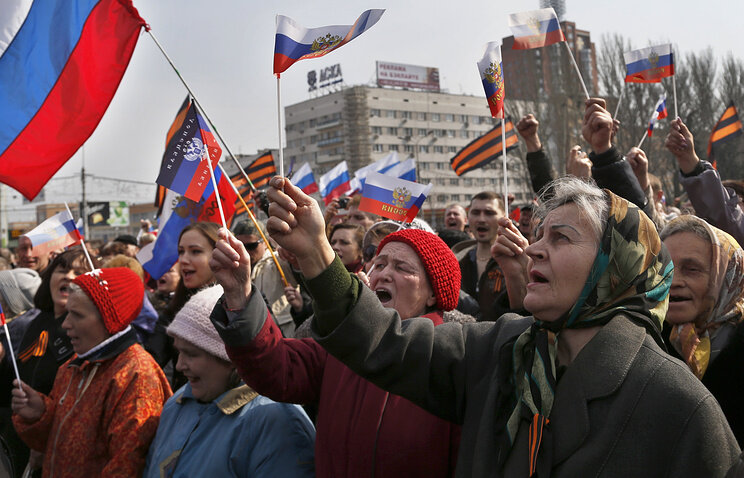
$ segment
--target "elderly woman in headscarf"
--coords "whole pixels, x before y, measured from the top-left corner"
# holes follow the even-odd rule
[[[744,324],[742,320],[744,312],[744,251],[732,236],[697,217],[688,215],[675,218],[662,230],[661,237],[669,251],[675,265],[674,277],[671,288],[669,309],[666,316],[665,339],[669,345],[670,353],[676,354],[687,363],[691,370],[713,394],[719,402],[740,445],[744,442],[744,413],[741,408],[744,397]]]
[[[269,231],[279,244],[295,254],[315,301],[314,337],[324,348],[365,378],[422,406],[436,415],[463,425],[463,430],[456,476],[512,477],[547,476],[722,477],[741,452],[715,398],[683,364],[664,353],[661,329],[674,267],[650,219],[629,201],[573,177],[555,181],[535,213],[538,219],[534,242],[522,251],[528,256],[529,281],[523,304],[533,317],[504,316],[494,323],[433,325],[415,317],[401,322],[398,312],[384,307],[379,292],[367,289],[345,271],[323,240],[322,216],[316,203],[284,178],[271,179]]]

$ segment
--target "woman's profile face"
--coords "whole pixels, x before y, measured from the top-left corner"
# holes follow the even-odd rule
[[[711,277],[711,265],[712,257],[711,244],[692,232],[680,232],[667,237],[664,241],[674,264],[674,270],[669,299],[669,305],[665,320],[672,324],[679,324],[691,322],[711,309],[714,298],[706,298]]]
[[[209,283],[213,280],[213,275],[209,265],[209,260],[211,259],[213,248],[208,239],[198,230],[193,229],[186,232],[181,236],[178,247],[179,260],[178,261],[182,278],[184,285],[187,289],[194,289],[199,288]]]
[[[529,277],[523,306],[538,319],[544,321],[554,321],[570,310],[577,301],[587,279],[598,250],[598,239],[589,222],[583,218],[577,206],[573,202],[559,207],[549,213],[535,232],[535,241],[524,250],[528,256],[528,269]]]
[[[49,284],[52,301],[54,308],[54,314],[57,318],[64,313],[68,299],[70,295],[69,286],[72,281],[79,275],[83,275],[86,271],[84,259],[81,257],[73,262],[72,267],[68,267],[61,263],[57,265],[51,275]]]
[[[79,290],[71,294],[67,302],[67,307],[68,313],[62,325],[71,341],[72,347],[76,354],[80,355],[85,353],[111,336],[106,329],[100,314],[92,300],[83,292]]]
[[[178,337],[174,337],[174,346],[179,352],[176,369],[187,378],[191,386],[194,398],[202,402],[211,402],[229,389],[233,366],[229,363],[221,360],[193,344]]]
[[[357,242],[354,231],[350,229],[337,229],[333,234],[330,240],[330,243],[333,249],[338,255],[344,265],[348,265],[361,260],[362,256],[361,250]]]

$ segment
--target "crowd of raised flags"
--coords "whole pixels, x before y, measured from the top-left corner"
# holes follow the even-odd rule
[[[0,179],[31,198],[89,136],[108,105],[132,53],[141,27],[147,26],[129,1],[99,0],[68,11],[61,17],[53,17],[51,9],[21,1],[9,15],[9,27],[1,30],[0,37],[0,83],[12,86],[0,90],[0,107],[8,121],[0,133]],[[168,269],[177,256],[174,241],[181,229],[191,221],[229,222],[232,216],[250,211],[260,190],[277,171],[275,155],[269,150],[229,178],[218,164],[223,151],[196,101],[189,95],[180,107],[166,137],[166,146],[156,184],[160,236],[151,248],[141,252],[145,269],[155,278]],[[380,194],[403,188],[413,195],[406,207],[406,219],[432,187],[417,184],[415,158],[400,160],[395,152],[353,172],[343,160],[318,178],[307,161],[289,175],[308,194],[317,193],[326,204],[344,195],[362,194],[364,206],[380,213],[381,204],[401,204],[399,198],[382,200]],[[513,122],[505,114],[506,92],[500,42],[489,42],[477,64],[487,103],[494,118],[502,120],[498,125],[460,150],[449,160],[453,171],[459,176],[486,165],[513,148],[518,142]],[[324,56],[358,37],[379,22],[385,10],[373,9],[363,12],[353,24],[305,28],[287,16],[277,15],[273,72],[278,77],[296,61]],[[552,8],[508,14],[507,23],[514,36],[513,49],[532,49],[566,41],[557,16]],[[673,45],[664,44],[625,52],[626,83],[657,83],[675,74]],[[110,73],[93,99],[83,83],[74,82],[72,69],[82,61],[84,50],[94,44],[112,46],[84,68],[86,78],[98,79],[104,70]],[[711,159],[717,145],[741,134],[743,126],[731,102],[712,132],[708,148]],[[28,31],[32,27],[54,39],[66,38],[68,44],[79,48],[54,49],[47,55],[32,46],[37,43],[48,49],[51,42],[41,42]],[[19,58],[42,65],[29,83],[8,73],[22,69]],[[644,138],[652,136],[656,122],[667,116],[666,98],[662,95],[653,112]],[[51,248],[60,241],[61,229],[46,222],[36,229],[59,231],[47,236],[30,233],[32,237],[46,237]],[[26,163],[41,164],[39,158],[44,156],[43,167],[36,168],[32,178],[19,174],[21,150]],[[50,145],[32,132],[44,127],[44,137],[65,137],[64,144]],[[95,30],[86,26],[95,18],[109,18],[110,28]],[[22,112],[12,107],[11,95],[21,95],[27,104]],[[279,173],[283,173],[283,151],[279,146]],[[67,226],[72,222],[55,217],[50,220]],[[58,100],[64,88],[66,99],[64,105]],[[509,197],[504,171],[504,197]],[[74,112],[75,122],[66,121]],[[676,86],[674,90],[676,115]]]

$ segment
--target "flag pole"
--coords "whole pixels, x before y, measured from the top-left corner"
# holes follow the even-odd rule
[[[168,62],[201,111],[203,115],[222,144],[230,157],[234,162],[241,173],[243,175],[252,191],[256,191],[255,187],[224,139],[222,137],[215,125],[205,111],[205,110],[173,62],[154,35],[151,29],[145,29]]]
[[[18,387],[21,392],[23,392],[20,375],[18,369],[16,360],[11,341],[11,336],[7,324],[6,318],[1,306],[0,307],[0,319],[2,323],[4,329],[6,340],[9,350],[8,350],[16,377],[18,381]]]
[[[590,98],[588,91],[579,68],[572,51],[567,41],[563,41],[569,54],[572,63],[576,71],[578,76],[585,95],[587,100]]]
[[[616,119],[620,108],[620,105],[624,97],[626,87],[625,83],[623,83],[622,92],[621,90],[621,95],[618,100],[615,111],[613,115],[613,119]]]
[[[84,238],[83,239],[81,234],[81,243],[83,251],[87,259],[91,269],[91,271],[95,270],[93,263],[86,246]],[[73,217],[68,205],[66,201],[64,203],[67,211],[71,218]],[[75,226],[76,228],[77,230],[77,226]]]
[[[648,128],[644,133],[644,134],[642,138],[637,146],[638,149],[640,149],[645,139],[647,138],[648,134]]]
[[[674,113],[675,119],[679,117],[678,114],[677,102],[676,87],[676,71],[675,73],[672,77],[673,88],[674,108]]]
[[[248,206],[235,185],[232,181],[228,181],[233,189],[242,205],[246,210],[258,233],[266,245],[279,272],[283,283],[285,287],[290,287],[284,272],[276,257],[275,253],[270,244],[270,243],[264,234],[258,222],[253,213]],[[218,166],[222,171],[223,175],[227,174],[218,162]]]
[[[213,166],[212,166],[207,147],[205,147],[206,161],[207,161],[210,173],[211,181],[216,199],[223,227],[226,229],[228,229],[220,196],[218,189]]]
[[[281,104],[281,95],[280,78],[280,74],[276,74],[277,96],[277,117],[279,145],[279,175],[284,178],[284,169],[283,146],[283,129],[282,125]]]
[[[508,191],[507,168],[506,146],[505,141],[505,117],[504,108],[502,104],[501,126],[502,140],[501,146],[502,148],[503,176],[504,205],[505,213],[506,217],[509,218],[509,206]]]

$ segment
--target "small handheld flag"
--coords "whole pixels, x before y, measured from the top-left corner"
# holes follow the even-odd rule
[[[351,180],[350,185],[352,194],[362,190],[367,176],[371,172],[378,172],[384,174],[393,167],[400,163],[397,151],[393,151],[384,157],[374,162],[355,171],[354,176]]]
[[[492,117],[501,117],[503,106],[505,93],[502,64],[500,46],[499,42],[491,42],[486,45],[484,55],[477,64]]]
[[[709,161],[716,167],[716,161],[714,157],[715,148],[723,143],[741,135],[744,130],[741,119],[739,117],[733,101],[730,101],[721,117],[713,128],[709,141],[707,151]]]
[[[266,152],[254,160],[246,169],[246,173],[256,189],[268,184],[271,178],[277,174],[276,168],[274,162],[272,151],[266,151]]]
[[[362,198],[359,205],[359,210],[368,212],[395,220],[411,223],[416,216],[433,185],[431,183],[424,185],[398,178],[374,172],[370,172],[367,177],[362,194]]]
[[[65,210],[49,218],[24,235],[32,242],[33,251],[37,254],[43,255],[67,246],[77,244],[82,238],[69,211]]]
[[[512,32],[514,37],[513,49],[528,49],[537,48],[565,41],[565,37],[562,32],[558,18],[553,8],[542,9],[517,13],[509,15],[508,21],[508,25]]]
[[[649,124],[647,133],[648,137],[652,136],[656,121],[667,117],[668,115],[665,103],[666,96],[662,95],[658,101],[652,114]]]
[[[278,75],[286,70],[295,62],[300,60],[321,57],[346,44],[372,27],[381,17],[385,9],[371,9],[362,13],[353,25],[336,25],[308,29],[300,25],[290,18],[282,15],[277,15],[277,28],[276,32],[273,73]]]
[[[502,151],[502,126],[500,124],[467,145],[454,156],[450,161],[451,166],[454,172],[459,176],[475,169],[481,168],[493,161]],[[505,136],[506,152],[518,146],[518,140],[512,120],[507,117],[505,123]]]
[[[626,72],[625,82],[644,83],[660,83],[662,78],[674,75],[674,59],[671,44],[664,44],[631,51],[624,53],[627,73]]]
[[[386,171],[382,173],[388,176],[396,177],[402,179],[409,181],[415,182],[417,180],[416,175],[416,165],[415,158],[410,157],[405,160],[395,165]]]

